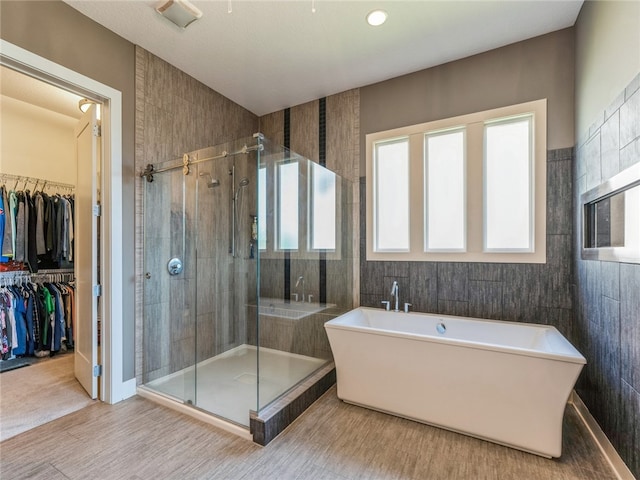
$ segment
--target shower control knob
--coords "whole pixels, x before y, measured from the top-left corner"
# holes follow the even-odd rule
[[[183,269],[183,265],[182,261],[178,258],[173,258],[168,262],[167,267],[168,271],[170,275],[177,275],[181,273]]]

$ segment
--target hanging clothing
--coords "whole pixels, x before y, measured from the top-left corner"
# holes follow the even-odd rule
[[[12,226],[12,219],[11,208],[9,202],[9,197],[6,188],[2,185],[2,197],[4,208],[4,231],[2,241],[2,248],[0,252],[3,257],[10,259],[14,257],[14,248],[13,250],[14,240]]]
[[[16,257],[17,233],[17,224],[16,217],[17,219],[18,204],[16,192],[12,191],[9,194],[10,215],[11,219],[11,230],[12,232],[11,236],[12,246],[11,246],[14,258],[16,260],[15,255]]]
[[[0,200],[0,263],[7,263],[12,260],[26,263],[31,273],[36,273],[41,269],[71,268],[74,257],[74,196],[48,195],[43,192],[37,192],[32,195],[29,191],[8,192],[3,185]]]
[[[15,254],[15,260],[21,262],[25,261],[25,252],[24,248],[25,244],[25,201],[23,192],[16,193],[17,202],[16,227]]]
[[[6,218],[5,209],[5,198],[6,198],[4,185],[2,186],[0,192],[0,262],[5,263],[9,261],[9,257],[2,254],[5,238],[4,234],[5,228],[5,216]]]
[[[36,193],[34,196],[35,201],[36,217],[36,230],[35,234],[36,238],[36,251],[37,255],[41,255],[46,254],[47,250],[45,245],[44,224],[44,216],[45,212],[44,201],[42,193]]]
[[[74,284],[64,283],[30,283],[24,285],[4,287],[0,287],[0,349],[4,359],[10,356],[44,356],[72,348],[74,344],[73,333],[74,319],[73,306]]]
[[[27,208],[28,215],[26,219],[26,226],[27,234],[25,240],[25,254],[28,265],[31,272],[37,273],[38,269],[38,264],[36,242],[36,230],[37,214],[35,208],[35,202],[29,191],[25,191],[25,201]]]

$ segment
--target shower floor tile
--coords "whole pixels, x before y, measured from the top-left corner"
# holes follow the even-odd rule
[[[326,360],[260,347],[259,364],[259,378],[257,374],[257,347],[249,345],[242,345],[220,355],[201,362],[196,365],[149,383],[147,387],[185,402],[241,425],[249,427],[249,411],[257,409],[256,391],[259,387],[259,406],[263,407],[326,363]]]

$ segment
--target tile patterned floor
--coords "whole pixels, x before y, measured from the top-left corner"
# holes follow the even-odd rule
[[[409,479],[591,480],[607,480],[615,477],[571,406],[565,414],[563,456],[559,459],[551,460],[443,430],[346,404],[338,400],[333,387],[267,447],[261,447],[139,397],[132,398],[115,405],[96,404],[0,443],[0,478],[25,479],[222,479],[227,480],[276,479],[280,480]]]

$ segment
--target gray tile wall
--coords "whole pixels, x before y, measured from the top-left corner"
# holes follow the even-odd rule
[[[571,220],[571,171],[573,148],[549,151],[547,157],[547,264],[454,263],[450,262],[375,262],[366,260],[365,236],[361,236],[361,302],[363,306],[380,307],[381,300],[388,300],[392,281],[397,280],[400,286],[400,301],[412,303],[415,311],[430,312],[493,319],[550,324],[555,326],[565,335],[571,339],[571,323],[573,308],[571,292],[572,279],[571,248],[572,225]],[[365,212],[363,208],[360,217],[360,231],[365,231]],[[365,202],[365,177],[361,181],[361,204]]]
[[[340,260],[327,259],[327,303],[336,304],[337,308],[294,322],[273,317],[263,317],[260,321],[260,345],[271,348],[323,358],[332,358],[323,324],[357,304],[358,264],[359,258],[358,221],[360,207],[358,191],[359,151],[359,90],[355,89],[331,96],[326,98],[326,166],[343,178],[341,195],[343,206],[341,224],[342,250]],[[319,100],[290,108],[290,138],[291,150],[317,162],[319,154],[318,134],[319,126]],[[284,298],[284,259],[260,259],[260,292],[263,297]],[[300,291],[294,288],[298,275],[305,277],[305,294],[313,294],[316,302],[319,294],[319,257],[312,259],[299,259],[292,255],[290,272],[292,293]],[[260,117],[260,131],[273,143],[282,144],[284,136],[284,117],[283,110]],[[253,326],[249,325],[249,343],[256,342],[257,333]]]
[[[640,264],[634,264],[581,260],[579,227],[581,207],[580,195],[628,167],[640,161],[640,73],[582,136],[578,142],[574,172],[574,229],[577,234],[573,236],[575,283],[574,296],[576,304],[574,330],[574,342],[587,359],[588,363],[577,385],[577,391],[627,465],[636,477],[640,477]]]
[[[152,184],[136,176],[136,380],[140,384],[178,370],[245,341],[246,298],[237,299],[228,293],[236,289],[243,292],[250,290],[250,261],[230,262],[228,252],[228,222],[230,206],[223,188],[207,189],[197,175],[199,168],[212,170],[212,175],[227,182],[228,165],[223,160],[214,167],[206,163],[200,165],[185,177],[180,170],[156,175]],[[181,158],[183,154],[251,135],[257,131],[259,118],[140,47],[136,47],[136,173],[142,171],[147,163],[155,164]],[[182,275],[171,277],[167,274],[166,263],[173,256],[183,256],[186,267]],[[241,308],[237,319],[228,312]],[[199,180],[200,190],[196,199],[196,184]],[[182,230],[186,232],[184,253]],[[239,170],[239,179],[247,172]]]

